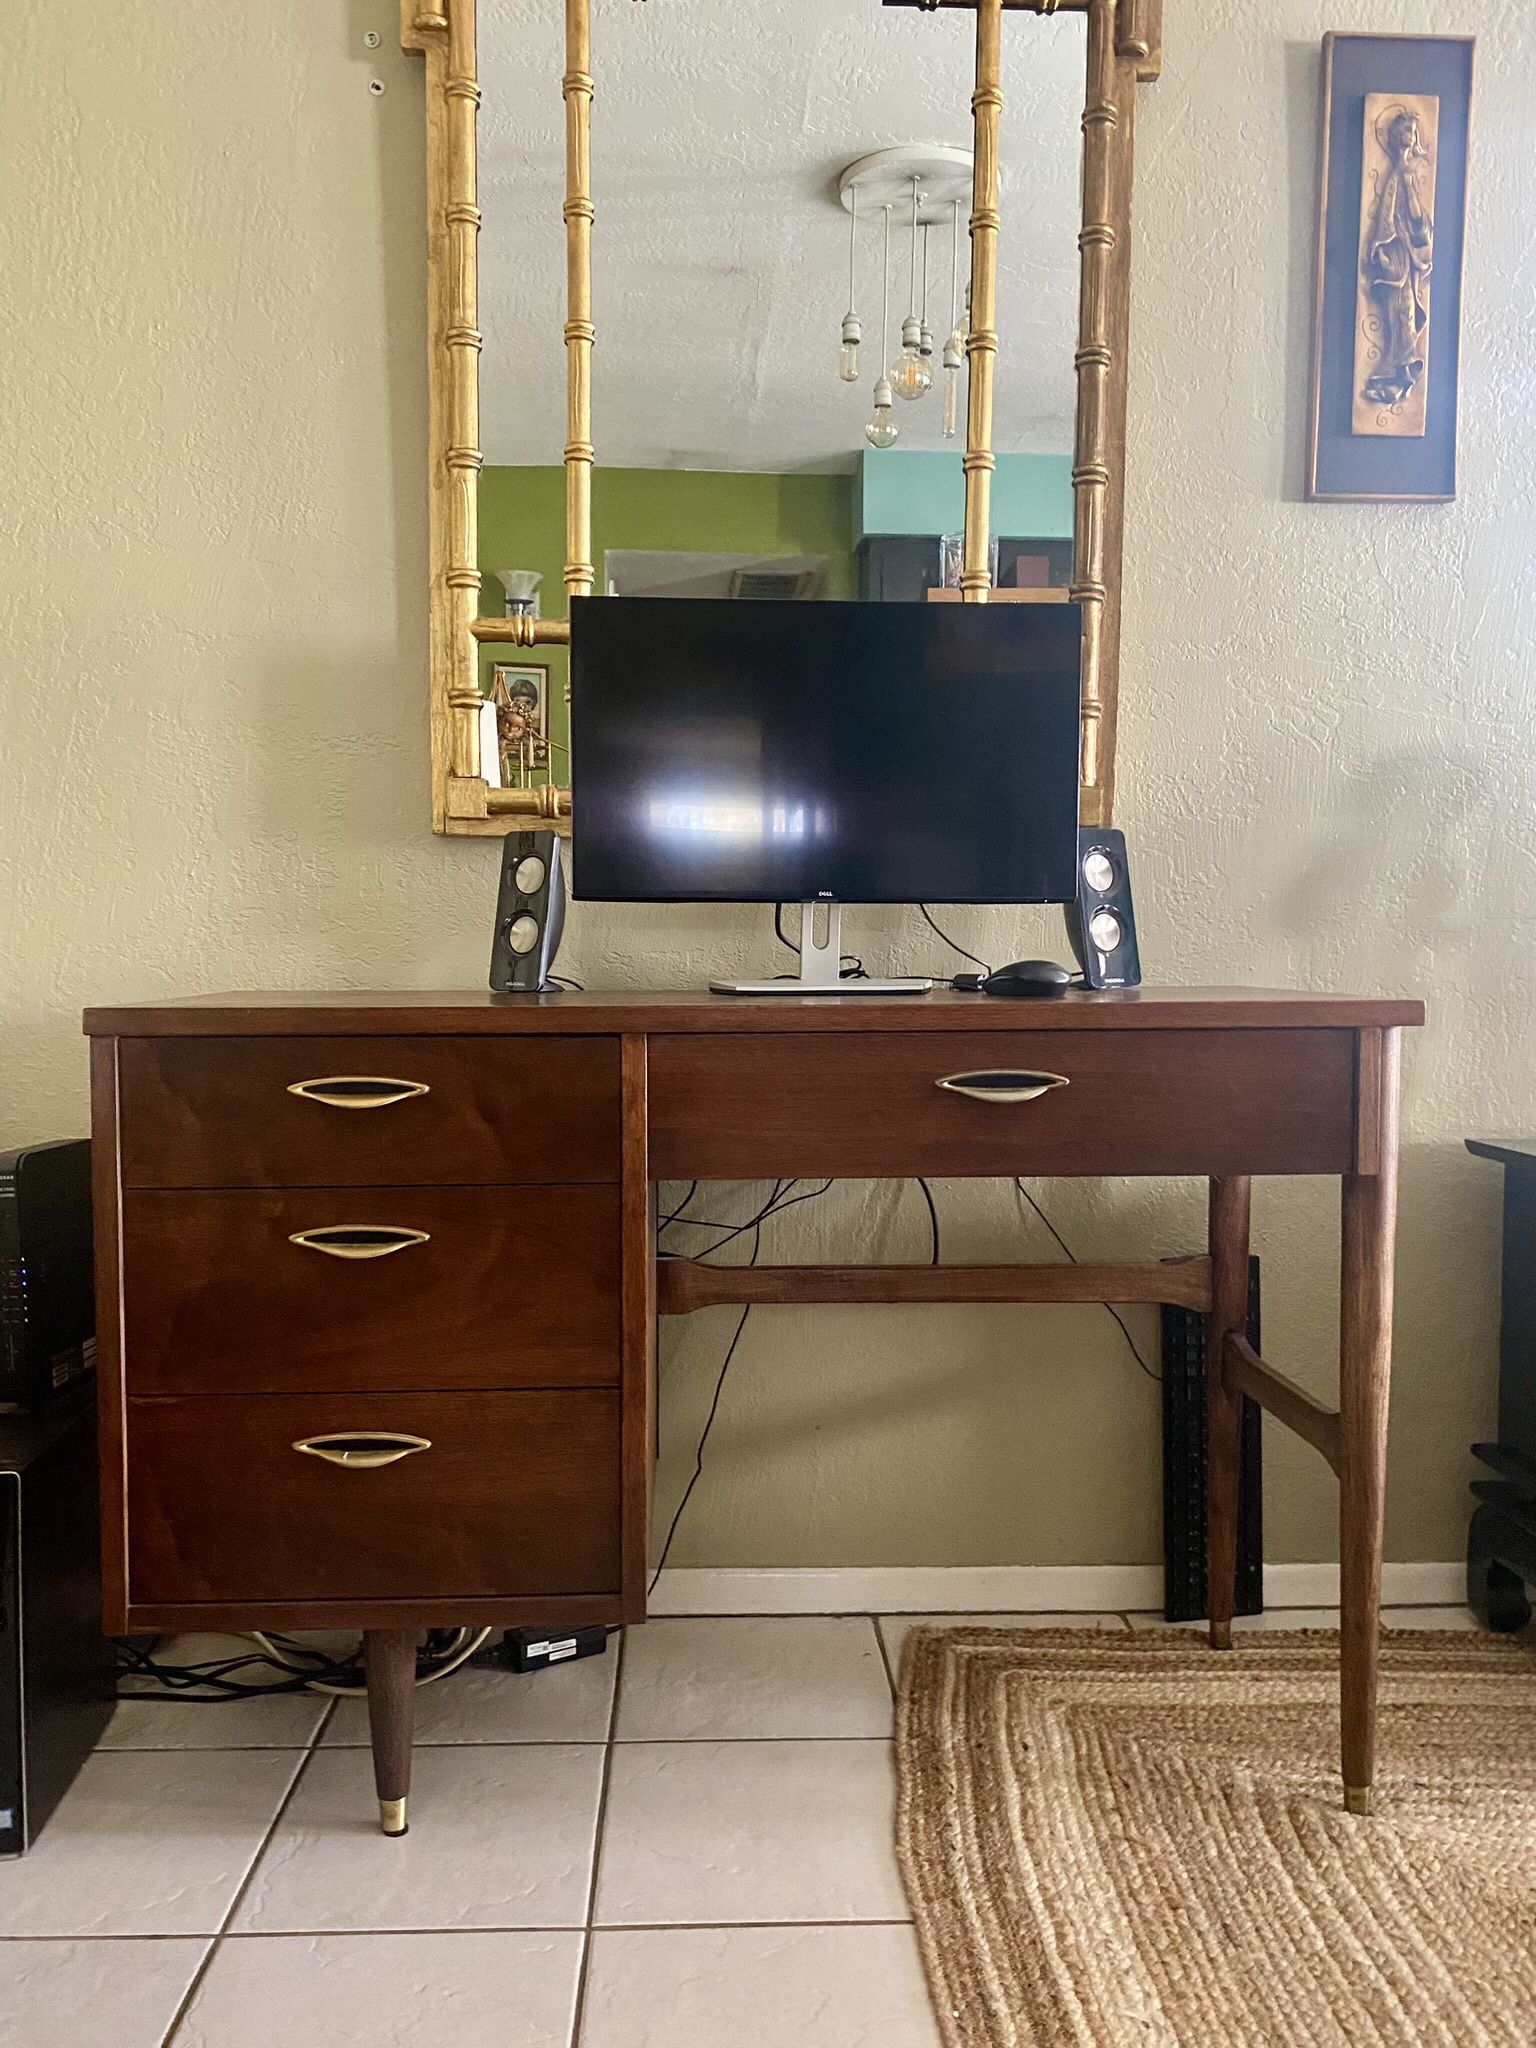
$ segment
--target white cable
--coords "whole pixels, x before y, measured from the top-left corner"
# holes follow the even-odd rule
[[[958,287],[958,267],[960,203],[958,199],[952,202],[952,267],[951,290],[951,334],[955,331],[958,324],[959,296]]]
[[[440,1680],[459,1668],[482,1647],[493,1632],[492,1626],[476,1630],[461,1628],[456,1632],[457,1640],[443,1661],[415,1680],[416,1687],[420,1688]],[[267,1635],[259,1631],[248,1631],[248,1638],[256,1643],[272,1661],[300,1676],[305,1676],[305,1666],[293,1660]],[[306,1689],[319,1694],[338,1697],[366,1697],[366,1687],[339,1685],[305,1677]]]
[[[887,202],[884,207],[884,240],[882,322],[880,344],[882,361],[881,376],[885,376],[884,357],[889,333],[891,205]]]

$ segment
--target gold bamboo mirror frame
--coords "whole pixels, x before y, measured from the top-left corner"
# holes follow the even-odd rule
[[[1086,824],[1112,821],[1119,670],[1135,104],[1137,85],[1157,79],[1161,63],[1162,0],[867,0],[870,6],[965,10],[975,14],[974,183],[969,225],[971,313],[966,345],[964,602],[989,602],[998,241],[1003,16],[1080,14],[1086,17],[1086,79],[1082,132],[1071,596],[1083,605],[1081,815]],[[481,647],[568,646],[569,619],[485,616],[478,554],[479,394],[478,0],[402,0],[402,42],[425,56],[430,518],[429,685],[433,829],[454,836],[493,836],[535,822],[569,830],[569,790],[555,782],[532,788],[495,788],[481,771]],[[564,9],[566,313],[565,586],[567,600],[593,592],[592,237],[591,121],[594,92],[591,0],[549,0]]]

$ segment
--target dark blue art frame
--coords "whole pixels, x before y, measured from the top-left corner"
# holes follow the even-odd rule
[[[1322,158],[1306,497],[1313,502],[1445,502],[1457,493],[1457,432],[1469,143],[1475,38],[1330,33],[1323,41]],[[1365,97],[1372,92],[1435,94],[1440,100],[1439,160],[1437,169],[1431,359],[1425,436],[1421,438],[1358,436],[1351,430]]]

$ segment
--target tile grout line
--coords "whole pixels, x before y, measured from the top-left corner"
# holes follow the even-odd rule
[[[595,1903],[605,1837],[612,1771],[629,1633],[625,1630],[619,1633],[613,1694],[610,1709],[593,1836],[592,1862],[569,2038],[570,2048],[579,2048],[584,2025],[586,1997],[594,1935]]]
[[[172,2048],[235,1916],[317,1750],[321,1735],[333,1716],[338,1702],[332,1697],[317,1723],[267,1829],[234,1893],[223,1919],[161,2038],[160,2048]]]
[[[757,1609],[724,1609],[695,1613],[652,1613],[647,1624],[702,1623],[733,1619],[757,1622],[857,1620],[875,1616],[894,1619],[913,1619],[936,1624],[965,1616],[1007,1617],[1018,1614],[1044,1617],[1068,1627],[1090,1616],[1129,1613],[1148,1614],[1161,1613],[1155,1608],[1118,1610],[1103,1606],[1056,1608],[1021,1607],[1016,1604],[991,1608],[969,1605],[943,1609],[928,1605],[909,1608],[868,1610],[828,1609],[773,1611]],[[1383,1611],[1440,1611],[1461,1604],[1450,1600],[1423,1600],[1412,1602],[1382,1602]],[[1320,1599],[1313,1601],[1266,1602],[1265,1612],[1307,1611],[1331,1607],[1336,1610],[1339,1603]]]
[[[882,1619],[877,1614],[871,1613],[868,1618],[873,1629],[877,1646],[885,1671],[893,1705],[897,1694],[897,1686],[889,1651],[880,1623]]]
[[[829,1744],[854,1744],[888,1740],[887,1734],[870,1732],[865,1734],[751,1735],[681,1735],[618,1739],[613,1746],[620,1751],[652,1747],[760,1746],[810,1743]]]
[[[849,1743],[884,1739],[874,1732],[861,1734],[763,1735],[681,1735],[617,1738],[612,1746],[621,1749],[715,1743],[761,1744],[791,1742]],[[589,1739],[538,1738],[497,1740],[487,1739],[427,1742],[415,1744],[415,1753],[472,1751],[498,1749],[538,1751],[552,1749],[607,1749],[608,1742]],[[271,1745],[210,1749],[179,1746],[169,1749],[111,1750],[102,1754],[157,1756],[271,1755],[297,1752],[296,1746]],[[336,1743],[328,1746],[328,1753],[351,1755],[367,1754],[368,1744]],[[890,1665],[884,1665],[884,1674],[893,1685]]]
[[[493,1925],[462,1925],[444,1929],[410,1926],[359,1929],[339,1928],[228,1929],[218,1936],[158,1933],[0,1936],[0,1957],[6,1945],[56,1943],[104,1945],[203,1941],[228,1943],[390,1939],[421,1937],[435,1939],[483,1935],[526,1935],[585,1934],[588,1930],[582,1922],[525,1922]],[[690,1920],[610,1923],[591,1932],[654,1932],[727,1931],[740,1928],[779,1928],[912,1925],[910,1919],[857,1917],[832,1919],[753,1919],[710,1922]]]
[[[592,1932],[681,1934],[701,1932],[726,1932],[757,1929],[792,1930],[807,1928],[841,1929],[851,1927],[909,1927],[914,1924],[910,1918],[813,1918],[783,1920],[757,1919],[719,1921],[685,1920],[650,1922],[626,1921],[607,1924]],[[491,1930],[496,1931],[531,1931],[544,1932],[553,1930]]]

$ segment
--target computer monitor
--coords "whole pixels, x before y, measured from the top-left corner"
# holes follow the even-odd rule
[[[603,901],[793,901],[973,903],[1067,902],[1075,893],[1081,610],[1076,604],[933,605],[597,598],[572,605],[573,895]]]
[[[1007,904],[1067,902],[1075,895],[1081,612],[1076,604],[903,604],[602,598],[573,604],[571,656],[573,895],[586,901]]]

